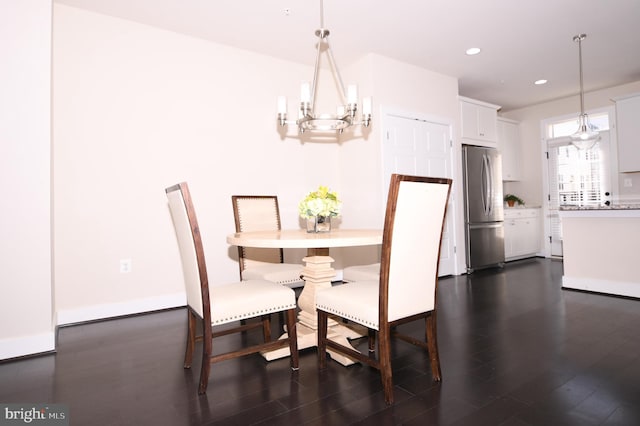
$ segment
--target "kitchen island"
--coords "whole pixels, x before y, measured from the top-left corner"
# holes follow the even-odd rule
[[[640,298],[640,221],[640,205],[632,204],[600,207],[561,207],[560,214],[562,229],[564,273],[562,283],[563,288],[583,290],[616,295]]]

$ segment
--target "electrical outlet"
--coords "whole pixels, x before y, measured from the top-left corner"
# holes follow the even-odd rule
[[[132,260],[130,259],[121,259],[120,262],[120,273],[130,273],[132,270]]]

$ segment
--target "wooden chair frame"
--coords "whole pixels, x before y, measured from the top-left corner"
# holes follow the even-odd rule
[[[174,191],[180,191],[184,202],[195,250],[201,294],[202,306],[202,317],[192,306],[188,306],[187,337],[184,364],[184,368],[191,368],[196,342],[202,341],[202,364],[198,390],[198,394],[204,394],[207,389],[209,379],[211,364],[260,352],[289,346],[291,354],[291,368],[297,371],[299,362],[296,327],[295,308],[284,310],[288,334],[287,338],[272,340],[271,333],[270,314],[260,315],[260,322],[247,322],[238,326],[230,326],[218,331],[213,330],[211,310],[209,283],[201,235],[191,197],[187,184],[184,182],[165,189],[167,194]],[[213,355],[213,339],[222,336],[249,330],[258,327],[262,328],[264,342],[262,343],[232,351],[217,354]],[[202,334],[197,334],[197,321],[202,321]]]
[[[447,194],[447,202],[451,191],[451,179],[420,177],[393,174],[391,181],[385,219],[381,259],[381,273],[379,281],[378,329],[377,334],[378,357],[375,356],[375,329],[369,328],[369,354],[365,354],[329,339],[327,335],[329,313],[317,306],[318,322],[318,349],[319,365],[321,369],[326,368],[327,362],[327,348],[341,353],[380,371],[386,404],[393,403],[393,388],[391,358],[391,338],[395,337],[428,350],[433,380],[438,381],[442,380],[437,341],[437,296],[438,268],[436,263],[435,276],[428,278],[435,280],[434,289],[436,296],[433,310],[413,315],[393,321],[388,321],[389,279],[391,252],[391,246],[394,230],[396,208],[400,183],[404,181],[422,182],[448,185]],[[425,341],[397,332],[396,326],[420,319],[425,320]],[[439,240],[441,244],[447,207],[445,202]],[[438,247],[438,260],[440,256],[440,251]]]
[[[273,195],[232,195],[232,201],[234,216],[235,228],[236,232],[241,232],[243,231],[241,222],[238,201],[245,199],[268,199],[273,200],[275,207],[277,222],[277,229],[281,231],[281,224],[278,200],[277,196]],[[238,250],[240,274],[242,280],[242,273],[246,267],[245,262],[246,247],[238,246]],[[274,253],[278,253],[278,259],[279,263],[284,263],[284,253],[282,248],[268,249]]]
[[[263,259],[258,260],[286,265],[292,268],[299,267],[301,272],[303,265],[284,263],[284,252],[283,248],[250,248],[238,246],[239,271],[241,280],[246,279],[244,272],[247,268],[247,261],[252,259],[250,253],[257,254]],[[244,200],[272,200],[275,212],[276,229],[281,231],[281,223],[278,199],[276,195],[232,195],[232,201],[234,216],[235,228],[236,232],[242,232],[247,230],[243,228],[240,202]],[[304,282],[301,276],[298,276],[299,279],[295,281],[277,281],[293,288],[303,286]],[[273,229],[264,229],[268,231]]]

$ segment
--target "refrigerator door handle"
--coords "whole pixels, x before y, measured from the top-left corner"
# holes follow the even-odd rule
[[[487,214],[493,215],[493,197],[495,189],[493,186],[493,164],[491,159],[487,154],[487,168],[488,172],[487,174],[487,178],[489,182],[489,190],[487,194],[488,199],[487,200],[487,205],[489,206]]]
[[[468,228],[471,229],[491,229],[500,228],[504,226],[503,222],[497,222],[493,223],[489,223],[473,224],[468,224]]]
[[[485,188],[486,184],[485,179],[485,165],[486,167],[485,159],[485,155],[483,154],[482,156],[480,176],[480,182],[482,209],[483,213],[486,214],[486,205],[485,194],[486,190]]]
[[[481,182],[482,202],[484,214],[488,216],[490,209],[490,198],[489,194],[490,190],[490,179],[489,160],[487,155],[483,154],[482,158],[481,177]]]

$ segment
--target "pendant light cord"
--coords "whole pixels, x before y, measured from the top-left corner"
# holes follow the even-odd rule
[[[584,99],[583,78],[582,55],[581,43],[584,38],[586,38],[586,34],[580,34],[574,37],[574,41],[578,41],[579,53],[579,71],[580,91],[580,95],[581,115],[585,115],[584,104]]]

